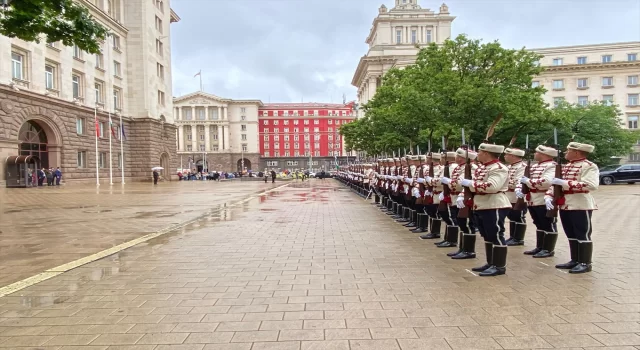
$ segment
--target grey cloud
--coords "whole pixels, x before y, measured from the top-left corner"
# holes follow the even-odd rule
[[[198,89],[198,79],[192,76],[201,69],[206,92],[229,98],[254,98],[274,102],[321,101],[341,101],[344,92],[349,100],[356,98],[356,89],[349,84],[360,58],[368,48],[364,42],[381,2],[393,8],[394,0],[173,0],[171,6],[182,18],[181,22],[172,25],[172,40],[174,95],[182,95]],[[639,0],[451,0],[446,2],[452,14],[457,16],[452,28],[453,34],[466,33],[475,38],[498,39],[506,47],[537,47],[640,40],[640,25],[637,20],[640,4]],[[437,11],[442,1],[419,0],[420,6]]]

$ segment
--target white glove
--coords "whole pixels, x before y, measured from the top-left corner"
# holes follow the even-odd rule
[[[521,199],[525,198],[525,196],[522,192],[520,188],[516,188],[515,190],[515,194],[517,198],[521,198]]]
[[[469,179],[464,179],[461,181],[461,185],[465,187],[470,187],[473,183],[473,181]]]
[[[460,209],[464,208],[465,207],[464,202],[464,196],[459,194],[456,200],[456,206]]]
[[[427,191],[425,191],[424,195],[425,197],[430,196],[434,195],[431,193],[433,192]]]
[[[441,177],[440,180],[441,183],[447,185],[451,183],[451,179],[446,177]]]
[[[525,176],[521,177],[520,182],[520,183],[524,184],[528,184],[526,183],[529,182],[530,179],[527,177],[523,177]]]
[[[440,201],[444,201],[444,197],[445,198],[443,193],[440,193],[438,197]]]
[[[553,199],[549,197],[545,197],[545,203],[547,210],[553,210],[554,208]]]
[[[430,183],[432,181],[432,177],[428,176],[426,176],[425,179],[425,181]]]
[[[415,188],[414,189],[413,187],[412,192],[413,197],[419,198],[419,193],[420,195],[419,189]]]
[[[568,182],[569,181],[558,178],[553,178],[551,182],[552,185],[559,185],[563,186],[563,187],[568,185]]]
[[[425,179],[423,178],[418,178],[417,181],[417,183],[419,183],[423,184],[425,181]]]
[[[407,183],[411,183],[412,181],[412,179],[408,177],[403,180]]]

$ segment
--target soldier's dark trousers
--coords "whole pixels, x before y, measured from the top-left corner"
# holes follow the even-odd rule
[[[426,207],[425,210],[429,217],[434,218],[438,218],[437,211],[438,204],[429,204],[424,207]]]
[[[560,218],[563,228],[568,239],[574,239],[580,242],[590,242],[591,238],[592,228],[591,224],[592,210],[560,210],[559,213]]]
[[[522,223],[522,224],[526,223],[526,216],[527,210],[526,208],[522,210],[518,210],[512,209],[510,210],[507,217],[511,222]]]
[[[510,209],[508,208],[501,209],[496,209],[478,210],[474,211],[474,214],[480,233],[483,237],[485,242],[500,246],[504,246],[506,243],[504,236],[504,225],[505,219]]]
[[[546,216],[547,210],[545,205],[541,205],[539,206],[531,206],[527,208],[532,218],[533,222],[537,229],[537,230],[541,230],[547,232],[557,232],[556,218],[550,218]]]
[[[445,223],[449,226],[457,226],[457,209],[455,215],[453,213],[453,208],[458,209],[456,206],[453,206],[447,205],[447,210],[445,211],[438,211],[439,216],[440,216]]]

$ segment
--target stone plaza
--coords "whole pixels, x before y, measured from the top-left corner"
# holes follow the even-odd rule
[[[0,290],[6,291],[0,299],[0,349],[128,349],[132,350],[195,349],[536,349],[540,348],[589,349],[640,349],[640,219],[636,213],[640,203],[636,185],[604,186],[594,194],[600,209],[594,213],[594,267],[591,273],[573,276],[552,267],[569,259],[566,240],[559,241],[555,257],[541,261],[521,254],[534,245],[532,226],[528,232],[526,246],[509,248],[507,275],[481,279],[467,270],[483,261],[483,253],[475,260],[452,261],[429,241],[423,241],[334,180],[315,180],[270,184],[257,181],[189,182],[116,186],[49,188],[1,192],[0,249]],[[8,292],[6,287],[27,280],[27,284]],[[119,249],[127,242],[140,242],[125,249]],[[99,253],[117,247],[109,256]]]

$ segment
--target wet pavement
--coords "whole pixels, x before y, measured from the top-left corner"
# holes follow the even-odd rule
[[[44,187],[29,189],[0,189],[0,287],[4,286],[74,260],[79,259],[138,237],[188,221],[217,210],[252,193],[257,193],[283,184],[265,184],[259,181],[234,181],[223,182],[169,182],[154,186],[148,183],[137,183],[109,186],[104,184],[97,189],[95,185],[79,186]]]
[[[551,267],[568,259],[567,240],[560,240],[555,257],[541,261],[521,254],[532,246],[533,229],[529,229],[526,246],[510,248],[507,276],[480,278],[465,270],[484,262],[482,253],[477,260],[454,261],[444,256],[448,249],[438,249],[430,241],[423,241],[333,180],[314,180],[289,186],[208,215],[201,220],[118,253],[67,272],[0,299],[0,348],[23,349],[134,349],[138,350],[187,349],[383,349],[524,349],[551,348],[592,349],[640,349],[640,215],[640,186],[605,186],[595,195],[601,209],[594,214],[594,272],[573,276]],[[178,190],[165,196],[186,204],[190,201],[180,197]],[[194,203],[207,202],[198,198],[202,194],[195,189],[189,198]],[[148,227],[138,225],[126,229],[133,234]]]

